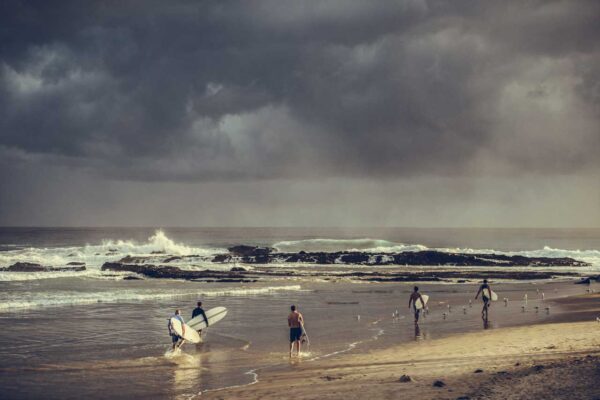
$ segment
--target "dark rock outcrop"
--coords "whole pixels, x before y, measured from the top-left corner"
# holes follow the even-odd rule
[[[128,263],[126,264],[133,263],[142,263],[147,261],[149,257],[141,256],[134,256],[128,255],[117,261],[120,263]]]
[[[212,262],[217,263],[223,263],[230,262],[232,257],[230,254],[218,254],[213,257]]]
[[[574,283],[579,284],[586,284],[588,285],[592,283],[592,281],[600,282],[600,275],[596,276],[592,276],[585,278],[583,278],[579,281]]]
[[[249,271],[241,267],[234,267],[228,271],[220,271],[208,270],[200,271],[194,270],[190,271],[167,265],[137,264],[125,264],[117,262],[107,262],[102,267],[103,271],[131,272],[151,278],[174,279],[181,279],[206,282],[253,282],[260,279],[269,279],[293,276],[310,278],[315,277],[327,280],[346,280],[376,282],[393,282],[446,281],[472,279],[506,279],[529,280],[550,279],[556,276],[572,276],[572,273],[543,271],[518,271],[510,270],[488,271],[457,270],[423,271],[407,271],[402,268],[397,268],[393,270],[346,270],[333,272],[317,268],[302,270],[298,270],[293,267],[276,267],[258,266]]]
[[[168,263],[174,261],[178,261],[182,260],[182,257],[180,256],[173,256],[164,260],[163,262]]]
[[[137,274],[153,278],[174,279],[179,279],[199,281],[228,282],[250,282],[254,280],[245,277],[237,272],[207,270],[203,271],[190,271],[171,266],[159,266],[147,264],[125,264],[117,262],[105,262],[101,269],[104,271],[133,272]]]
[[[242,245],[239,245],[228,248],[228,250],[232,256],[241,257],[246,260],[250,262],[263,264],[271,262],[271,254],[273,253],[274,249],[266,247],[262,247]]]
[[[13,272],[74,272],[85,271],[87,267],[83,266],[60,267],[44,266],[39,264],[26,262],[18,262],[6,268],[1,268],[0,271]]]
[[[252,264],[268,264],[273,262],[286,263],[341,264],[374,265],[403,265],[436,266],[537,266],[541,267],[548,266],[590,266],[587,263],[570,258],[528,257],[516,255],[512,256],[500,254],[486,254],[450,253],[432,250],[413,252],[389,253],[375,253],[355,251],[349,252],[314,252],[280,253],[271,248],[241,245],[228,248],[230,254],[220,254],[213,257],[213,262],[226,262],[237,261]]]

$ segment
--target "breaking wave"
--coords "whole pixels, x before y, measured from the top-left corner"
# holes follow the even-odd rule
[[[212,297],[219,296],[242,296],[263,295],[283,291],[303,291],[300,285],[288,285],[286,286],[273,286],[258,288],[229,288],[206,290],[192,290],[188,289],[161,291],[147,289],[129,290],[117,290],[98,292],[81,292],[65,291],[37,292],[33,293],[25,292],[6,293],[0,303],[0,313],[4,313],[18,310],[47,307],[54,307],[103,303],[114,303],[134,301],[139,302],[166,299],[186,298],[192,296]]]
[[[127,240],[105,240],[100,244],[87,244],[83,246],[58,247],[54,248],[41,248],[31,247],[4,251],[0,251],[0,267],[7,267],[18,262],[26,262],[39,264],[44,266],[61,267],[67,266],[72,262],[85,263],[87,270],[79,273],[69,272],[27,273],[0,273],[0,281],[9,280],[25,280],[72,276],[91,276],[100,274],[100,266],[105,262],[118,260],[128,255],[140,257],[188,256],[208,257],[219,252],[226,252],[226,249],[193,247],[178,243],[167,237],[163,231],[158,230],[143,243]]]
[[[174,241],[162,231],[158,230],[143,243],[130,240],[105,240],[98,244],[88,244],[80,246],[45,248],[36,247],[18,248],[12,247],[8,250],[0,251],[0,268],[9,266],[18,262],[26,262],[55,267],[68,267],[70,263],[85,263],[86,271],[76,272],[0,272],[0,282],[13,281],[22,281],[74,277],[84,277],[104,279],[120,279],[129,274],[109,273],[102,272],[100,268],[103,263],[117,261],[126,256],[143,257],[143,262],[158,265],[167,263],[166,259],[170,258],[168,265],[176,266],[183,269],[198,270],[212,269],[219,270],[230,270],[231,264],[212,263],[212,258],[215,254],[228,252],[225,248],[195,247]],[[432,250],[455,253],[488,253],[510,255],[519,255],[531,257],[569,257],[590,263],[595,267],[600,266],[600,250],[569,250],[546,247],[537,250],[519,251],[502,251],[491,249],[453,248],[431,248],[421,244],[408,244],[370,238],[347,239],[315,238],[306,240],[280,241],[271,245],[279,252],[297,252],[301,251],[316,252],[357,251],[371,253],[393,253]]]
[[[275,243],[273,247],[279,251],[286,252],[295,252],[304,251],[311,252],[354,251],[358,251],[370,253],[394,253],[420,251],[430,250],[451,253],[462,253],[466,254],[485,253],[508,255],[519,255],[529,257],[547,257],[556,258],[569,257],[578,260],[588,262],[595,266],[600,266],[600,250],[575,250],[557,249],[546,246],[541,249],[524,251],[502,251],[491,249],[453,248],[432,248],[419,244],[406,244],[368,238],[356,239],[331,239],[320,238],[316,239],[312,239],[293,241],[283,241]]]
[[[337,239],[318,238],[314,239],[291,241],[283,241],[275,243],[273,247],[279,251],[284,252],[297,252],[301,251],[314,252],[356,251],[375,252],[394,252],[427,250],[427,247],[419,244],[413,245],[396,243],[384,240],[366,238],[356,239]]]

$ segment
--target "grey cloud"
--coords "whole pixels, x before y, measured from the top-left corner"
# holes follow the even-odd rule
[[[249,2],[208,1],[90,2],[3,2],[0,16],[0,145],[20,162],[75,166],[92,174],[126,180],[194,181],[332,177],[372,177],[389,179],[419,175],[459,176],[519,174],[523,168],[540,174],[569,173],[590,169],[597,171],[599,145],[598,82],[600,59],[598,18],[600,9],[597,1],[463,2],[424,1],[314,2],[276,0]]]

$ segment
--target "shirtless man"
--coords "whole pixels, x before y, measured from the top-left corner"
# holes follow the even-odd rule
[[[415,325],[419,324],[418,323],[420,312],[422,308],[417,310],[416,305],[416,301],[419,299],[424,308],[425,302],[420,293],[418,292],[419,288],[415,285],[414,290],[409,299],[408,307],[411,308],[411,302],[413,307],[415,320],[414,321]]]
[[[291,312],[288,316],[288,325],[290,329],[290,357],[292,357],[293,348],[295,343],[297,346],[297,354],[299,357],[301,345],[301,339],[303,331],[303,324],[304,322],[302,314],[297,311],[295,305],[291,305]]]
[[[481,292],[483,303],[482,316],[482,320],[483,319],[487,321],[488,317],[488,311],[490,304],[491,299],[487,297],[487,295],[491,295],[491,289],[488,283],[487,279],[484,279],[482,284],[479,289],[475,297],[476,300]],[[483,291],[486,290],[485,292]]]

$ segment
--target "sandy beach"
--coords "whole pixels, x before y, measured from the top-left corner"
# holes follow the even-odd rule
[[[433,340],[409,343],[360,355],[350,355],[309,363],[292,361],[293,368],[283,371],[261,372],[257,383],[232,389],[202,393],[201,397],[207,399],[279,399],[292,395],[295,399],[388,399],[417,397],[423,399],[520,399],[533,398],[556,399],[592,399],[600,396],[600,388],[596,385],[600,377],[600,322],[590,321],[590,315],[600,312],[600,294],[590,294],[557,300],[578,312],[561,315],[558,320],[547,323],[466,333]],[[576,317],[587,321],[572,322]]]

